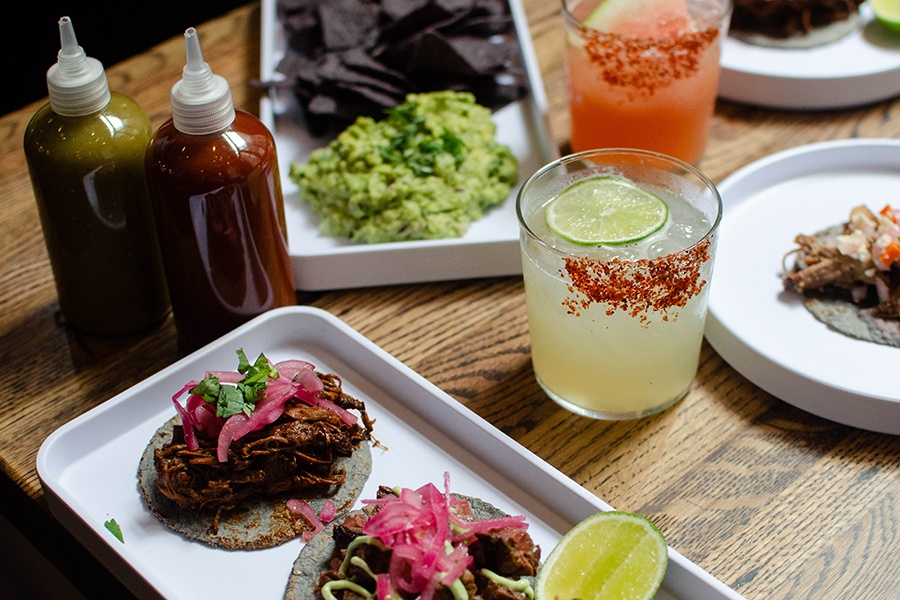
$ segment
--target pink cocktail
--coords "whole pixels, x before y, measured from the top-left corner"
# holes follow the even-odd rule
[[[567,42],[567,60],[571,129],[571,146],[574,151],[613,147],[652,150],[695,164],[700,160],[706,145],[717,92],[721,43],[727,32],[732,4],[725,0],[563,0],[563,12]]]

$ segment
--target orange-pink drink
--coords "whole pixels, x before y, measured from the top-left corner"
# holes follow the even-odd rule
[[[563,11],[567,41],[567,61],[572,150],[577,151],[604,148],[635,148],[660,152],[693,164],[698,163],[705,149],[717,92],[722,38],[726,37],[731,7],[727,0],[563,0]]]

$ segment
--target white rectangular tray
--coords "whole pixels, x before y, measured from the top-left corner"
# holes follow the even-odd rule
[[[498,141],[509,146],[519,163],[519,182],[505,202],[471,225],[462,238],[369,244],[352,243],[346,239],[323,236],[318,229],[318,221],[300,197],[296,186],[288,177],[291,162],[306,162],[313,149],[328,144],[330,139],[313,137],[305,130],[301,109],[290,92],[266,96],[261,100],[260,117],[275,136],[287,222],[289,247],[296,289],[310,291],[514,275],[521,274],[521,260],[518,245],[518,225],[515,213],[515,198],[519,188],[530,175],[558,155],[549,136],[546,121],[547,102],[525,14],[520,0],[510,0],[510,7],[527,74],[529,92],[528,96],[494,113]],[[284,52],[284,35],[276,11],[276,0],[263,0],[261,7],[261,80],[276,80],[280,77],[275,70]]]
[[[310,361],[320,370],[341,375],[345,390],[365,402],[369,415],[376,419],[374,434],[388,450],[373,449],[373,471],[361,498],[373,498],[379,484],[416,488],[428,482],[440,485],[446,471],[450,476],[451,491],[481,497],[512,514],[526,514],[531,534],[547,555],[563,533],[585,517],[610,507],[329,313],[310,307],[291,307],[270,311],[59,428],[40,446],[36,468],[52,513],[138,597],[175,599],[226,598],[280,599],[302,542],[296,539],[272,549],[253,551],[226,551],[184,539],[164,526],[143,504],[137,485],[137,468],[142,452],[156,429],[175,413],[171,397],[186,382],[206,370],[231,369],[236,363],[235,350],[242,347],[250,358],[264,352],[271,361],[295,358]],[[670,548],[669,567],[659,599],[707,600],[740,599],[739,595]],[[120,525],[125,543],[120,542],[103,525],[112,518]]]

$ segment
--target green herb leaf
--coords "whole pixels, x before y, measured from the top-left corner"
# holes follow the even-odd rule
[[[458,166],[463,161],[465,144],[461,138],[445,130],[438,133],[433,131],[428,127],[424,116],[417,114],[414,106],[401,106],[387,111],[388,118],[393,121],[397,131],[388,142],[387,146],[381,148],[379,152],[383,161],[392,165],[404,164],[418,176],[426,176],[435,173],[434,166],[438,156],[442,154],[450,154]]]
[[[197,386],[191,389],[190,393],[202,396],[205,401],[211,404],[216,404],[220,395],[221,385],[217,377],[213,376],[208,376],[200,381]]]
[[[228,385],[222,385],[220,391],[216,405],[216,415],[225,419],[229,417],[242,412],[249,415],[255,405],[255,395],[251,404],[243,392],[236,387]]]
[[[237,369],[239,373],[245,373],[249,370],[250,366],[249,362],[243,349],[239,348],[236,352],[239,359],[239,363]]]
[[[122,535],[121,529],[115,519],[111,519],[104,522],[104,527],[108,530],[122,543],[124,543],[123,533]]]
[[[260,396],[264,392],[268,385],[269,378],[275,378],[279,376],[277,370],[271,365],[262,352],[251,366],[242,348],[236,351],[239,361],[237,371],[245,376],[235,385],[222,384],[217,377],[211,375],[206,377],[190,390],[190,393],[200,395],[206,402],[216,406],[216,416],[225,419],[242,412],[250,416]]]
[[[238,370],[246,376],[241,382],[250,385],[264,384],[267,385],[269,378],[278,378],[278,371],[272,366],[264,355],[261,353],[252,366],[246,361],[246,357],[242,358],[242,363]],[[239,352],[243,355],[243,351]]]

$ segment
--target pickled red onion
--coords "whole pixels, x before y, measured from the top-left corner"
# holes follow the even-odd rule
[[[326,498],[323,503],[323,506],[320,512],[319,517],[322,521],[326,523],[332,521],[336,515],[336,507],[333,501]]]
[[[445,495],[430,483],[415,490],[405,488],[397,495],[362,502],[381,506],[365,525],[362,532],[376,538],[383,544],[391,548],[391,557],[387,577],[378,579],[376,593],[379,600],[387,596],[392,588],[418,595],[424,600],[431,600],[439,586],[453,584],[474,561],[468,551],[468,543],[474,540],[476,534],[507,527],[527,529],[523,516],[467,521],[457,516],[452,509],[454,497],[450,495],[448,480],[445,475]]]
[[[308,541],[314,534],[324,530],[325,526],[323,522],[309,503],[301,499],[292,498],[286,501],[286,507],[290,513],[302,515],[313,528],[313,530],[304,532],[300,537],[304,542]]]
[[[225,420],[217,416],[215,411],[202,396],[195,394],[189,396],[184,407],[177,401],[183,394],[197,386],[199,382],[193,380],[188,383],[171,398],[182,421],[185,441],[188,448],[193,451],[199,448],[198,433],[208,438],[217,437],[217,457],[220,462],[227,462],[227,450],[232,442],[251,432],[259,430],[275,421],[283,414],[285,403],[294,397],[311,405],[323,407],[335,413],[347,424],[354,425],[357,420],[355,416],[332,402],[319,398],[316,394],[324,389],[324,383],[316,374],[314,365],[305,361],[295,360],[286,360],[272,365],[278,374],[278,378],[270,378],[265,391],[260,396],[250,415],[238,413]],[[244,374],[234,371],[209,371],[204,375],[216,377],[222,384],[237,384],[243,380]]]
[[[286,360],[275,364],[274,367],[279,374],[279,378],[283,380],[296,381],[301,386],[312,393],[316,393],[324,390],[324,385],[315,373],[315,369],[313,365],[305,361],[295,360]]]
[[[221,383],[236,384],[242,380],[244,376],[242,373],[234,371],[211,371],[204,373],[205,377],[216,377]]]
[[[358,420],[356,416],[331,401],[324,399],[300,389],[295,395],[296,398],[310,405],[323,408],[332,412],[339,416],[345,423],[351,426],[356,425]]]
[[[381,573],[377,575],[376,582],[376,600],[392,600],[392,592],[390,584],[390,575]]]
[[[217,457],[220,462],[227,462],[227,452],[232,441],[239,439],[248,433],[259,430],[275,421],[283,414],[285,403],[294,395],[295,389],[289,385],[285,385],[273,388],[271,383],[268,389],[257,402],[255,408],[249,416],[244,413],[238,413],[228,418],[219,433],[217,448]]]
[[[182,394],[196,386],[198,382],[192,380],[187,384],[172,397],[176,410],[181,419],[184,433],[185,442],[189,450],[194,451],[199,447],[195,434],[194,421],[190,412],[180,405],[178,399]]]

